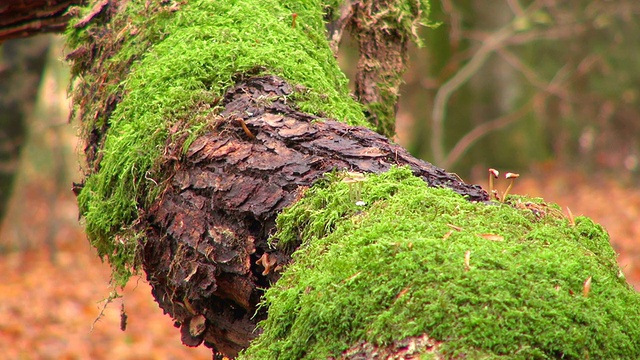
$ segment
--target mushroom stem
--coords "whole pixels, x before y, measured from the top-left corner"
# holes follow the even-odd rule
[[[506,175],[505,173],[505,178],[510,180],[510,182],[507,188],[503,194],[501,202],[502,201],[503,203],[506,199],[515,181],[515,179],[519,177],[521,175],[514,173],[507,173]]]
[[[496,199],[498,198],[497,193],[494,189],[494,178],[497,179],[499,175],[498,171],[492,168],[489,168],[488,173],[489,171],[489,191],[490,197],[495,197]]]

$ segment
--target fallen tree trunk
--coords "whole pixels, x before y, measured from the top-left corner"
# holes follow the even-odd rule
[[[207,345],[216,353],[234,357],[247,348],[247,358],[365,358],[433,353],[445,357],[498,355],[594,357],[640,354],[639,330],[621,323],[626,319],[640,319],[640,301],[620,276],[605,231],[585,218],[571,223],[554,207],[525,199],[489,204],[487,192],[421,160],[369,129],[361,106],[352,99],[323,34],[327,6],[337,14],[335,3],[252,0],[248,1],[140,2],[99,2],[81,11],[67,33],[71,50],[67,57],[77,78],[74,91],[75,115],[81,122],[86,156],[85,181],[75,188],[90,242],[113,266],[115,285],[122,286],[137,269],[143,268],[159,306],[175,319],[185,345]],[[376,9],[390,33],[408,34],[426,4],[398,1]],[[602,285],[590,293],[583,284],[586,278]],[[402,15],[403,21],[387,22],[388,11]]]
[[[269,236],[276,231],[275,222],[277,214],[303,196],[305,190],[330,172],[340,170],[362,173],[382,173],[394,166],[409,166],[414,174],[431,186],[451,188],[472,201],[488,201],[487,193],[478,187],[465,184],[455,176],[411,156],[402,148],[370,130],[316,117],[299,111],[286,102],[285,97],[293,92],[293,88],[283,80],[272,76],[250,78],[233,87],[224,98],[220,117],[212,120],[216,131],[198,138],[189,148],[184,159],[171,167],[176,171],[168,188],[149,210],[140,226],[147,229],[142,263],[162,308],[183,324],[183,340],[198,345],[203,339],[224,354],[235,354],[249,345],[249,341],[258,334],[255,330],[258,322],[265,319],[266,311],[255,314],[264,288],[277,281],[281,271],[290,261],[291,252],[268,245]],[[197,314],[204,314],[211,326],[196,339],[190,339],[187,328]],[[182,158],[181,153],[175,153],[175,159]]]

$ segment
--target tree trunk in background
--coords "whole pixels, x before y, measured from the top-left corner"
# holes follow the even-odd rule
[[[27,119],[32,113],[45,63],[50,41],[50,37],[36,37],[29,39],[8,41],[2,44],[2,63],[0,63],[0,223],[4,216],[7,204],[11,195],[15,176],[18,170],[20,153],[27,131]]]

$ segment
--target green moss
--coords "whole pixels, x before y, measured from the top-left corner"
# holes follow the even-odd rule
[[[358,192],[366,206],[355,206],[352,189],[336,174],[308,191],[304,198],[280,216],[279,231],[275,236],[279,246],[304,239],[301,247],[293,254],[294,261],[284,272],[282,278],[267,291],[264,306],[268,308],[269,318],[260,324],[265,331],[244,353],[246,359],[316,359],[334,356],[362,339],[383,346],[396,339],[425,334],[444,342],[439,350],[451,356],[467,354],[470,358],[558,358],[640,358],[640,295],[632,290],[620,273],[606,232],[587,218],[578,217],[574,228],[563,216],[557,216],[551,209],[541,216],[525,206],[520,209],[504,204],[472,204],[448,189],[429,188],[406,169],[394,169],[385,174],[367,177]],[[589,296],[583,296],[583,284],[590,276],[592,280]],[[481,234],[501,235],[503,240],[489,240]],[[469,267],[464,266],[467,251],[470,255]]]
[[[168,138],[180,138],[186,132],[191,139],[205,126],[208,116],[216,111],[208,106],[243,74],[273,74],[281,76],[295,85],[302,85],[292,97],[303,111],[342,120],[352,125],[366,125],[361,107],[349,96],[346,77],[341,73],[325,39],[323,8],[320,1],[284,1],[266,0],[244,1],[200,1],[182,3],[177,11],[151,11],[147,9],[163,8],[158,4],[146,5],[142,2],[129,2],[124,12],[116,16],[110,24],[101,25],[108,29],[116,24],[123,27],[123,45],[104,63],[122,71],[106,75],[114,77],[103,97],[89,97],[77,100],[98,104],[104,103],[109,95],[120,94],[122,99],[108,118],[97,116],[108,125],[107,136],[101,152],[102,159],[96,171],[89,174],[78,200],[89,238],[100,254],[108,256],[116,272],[126,279],[135,258],[134,234],[130,226],[138,216],[139,209],[148,206],[157,196],[167,175],[158,168]],[[93,34],[99,31],[98,25],[89,25],[87,29],[73,29],[68,32],[69,44],[76,47],[95,40]],[[96,111],[84,111],[82,120],[86,138],[90,138],[92,129],[101,127],[95,123]],[[178,122],[188,125],[178,133],[170,133],[169,129]],[[298,14],[296,28],[292,27],[292,13]],[[123,63],[132,64],[126,67],[115,66]]]

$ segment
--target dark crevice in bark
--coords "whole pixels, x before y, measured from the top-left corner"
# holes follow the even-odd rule
[[[195,346],[203,342],[218,352],[233,357],[260,333],[255,330],[257,322],[267,317],[264,310],[256,311],[263,289],[279,278],[280,269],[290,261],[290,254],[269,247],[266,240],[275,230],[275,218],[280,211],[300,198],[306,189],[328,172],[338,169],[368,173],[381,173],[393,166],[408,166],[431,186],[449,187],[473,201],[484,201],[488,199],[486,192],[479,187],[461,182],[456,176],[423,161],[413,158],[407,151],[371,130],[324,119],[298,111],[286,96],[293,93],[293,88],[282,79],[270,75],[243,80],[226,94],[222,102],[225,111],[211,119],[212,131],[201,136],[193,142],[184,156],[176,153],[169,157],[177,159],[170,165],[174,172],[170,185],[143,217],[140,226],[147,231],[141,256],[154,296],[164,311],[172,316],[180,327],[184,344]],[[206,319],[203,329],[193,324],[200,324],[203,315]],[[179,149],[174,143],[170,148]]]

